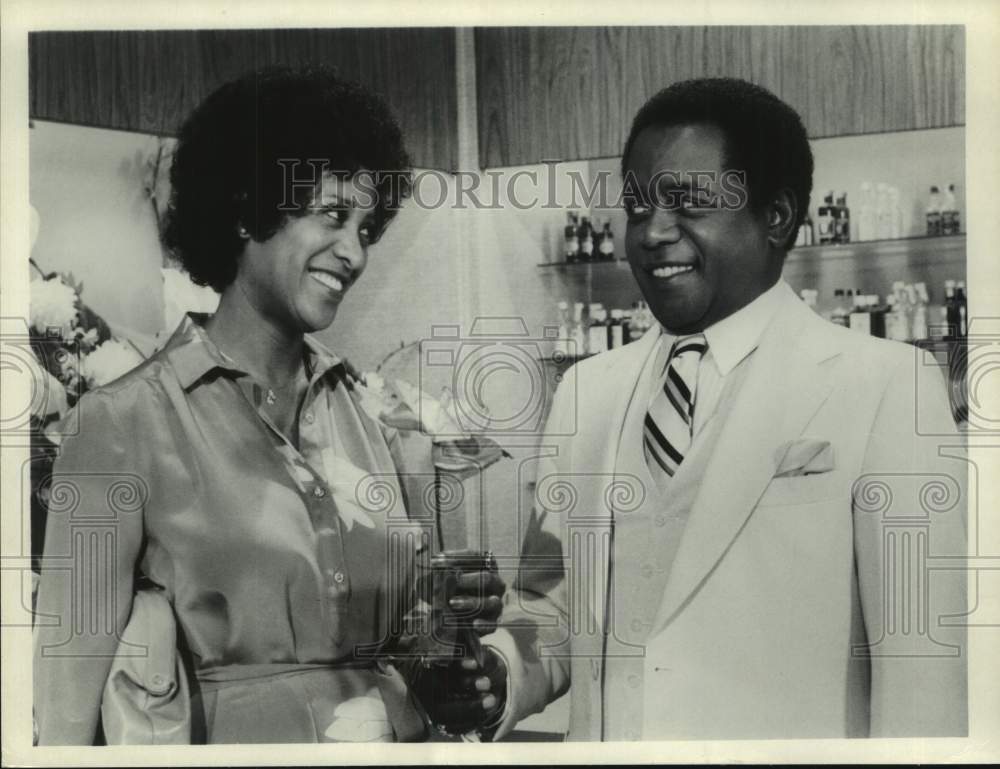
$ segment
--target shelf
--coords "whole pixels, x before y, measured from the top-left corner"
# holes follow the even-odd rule
[[[896,254],[906,254],[943,253],[965,251],[967,235],[963,234],[944,236],[928,236],[870,241],[860,241],[842,244],[830,244],[796,247],[788,253],[786,264],[798,261],[809,261],[819,258],[824,260],[839,259],[849,260],[867,256],[882,256]]]
[[[628,262],[624,259],[610,261],[584,262],[569,263],[565,262],[559,262],[541,263],[536,266],[540,269],[564,271],[585,271],[589,268],[599,272],[608,271],[622,271],[631,274]]]
[[[944,236],[921,236],[904,238],[796,247],[789,251],[786,263],[798,261],[806,261],[817,258],[828,259],[853,259],[859,256],[933,252],[937,253],[959,251],[964,251],[966,244],[966,233],[956,235]],[[561,262],[539,263],[537,267],[544,270],[573,271],[585,271],[589,269],[599,272],[620,270],[630,272],[627,260],[623,258],[612,261],[580,262],[573,263]]]

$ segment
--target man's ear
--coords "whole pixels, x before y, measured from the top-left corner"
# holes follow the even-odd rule
[[[768,206],[767,213],[768,239],[776,248],[788,249],[794,241],[794,232],[798,216],[797,202],[794,196],[789,189],[781,189]]]

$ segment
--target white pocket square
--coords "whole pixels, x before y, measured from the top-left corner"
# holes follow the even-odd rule
[[[829,472],[834,469],[834,459],[832,446],[829,441],[805,438],[787,442],[778,448],[775,455],[776,461],[776,468],[774,477],[792,477]]]

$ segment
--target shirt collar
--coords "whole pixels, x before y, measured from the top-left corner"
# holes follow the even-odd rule
[[[187,313],[165,346],[164,351],[175,371],[182,387],[187,389],[213,370],[220,370],[229,373],[235,377],[248,376],[247,372],[222,353],[205,332],[204,327],[210,315],[199,313]],[[325,375],[328,371],[346,363],[311,336],[306,334],[304,341],[313,377]]]
[[[747,305],[709,327],[704,332],[708,345],[707,356],[713,360],[720,376],[725,377],[756,348],[765,329],[779,307],[785,295],[789,293],[794,297],[794,292],[782,278],[776,284],[757,297]],[[661,357],[665,358],[677,337],[661,327],[662,348]]]

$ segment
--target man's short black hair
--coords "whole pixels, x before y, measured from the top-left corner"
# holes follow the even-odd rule
[[[221,292],[236,278],[237,258],[245,245],[238,232],[242,225],[258,242],[270,238],[293,216],[302,216],[319,188],[301,184],[301,179],[319,178],[319,169],[351,179],[362,168],[382,174],[370,186],[376,197],[376,232],[381,233],[410,189],[409,163],[399,126],[384,101],[359,85],[341,80],[331,69],[317,67],[296,69],[274,67],[256,71],[224,85],[207,97],[191,114],[180,129],[170,175],[172,189],[163,243],[178,257],[195,282]]]
[[[750,205],[757,211],[768,204],[780,189],[790,189],[797,205],[797,217],[788,246],[793,242],[799,226],[807,215],[812,185],[813,159],[805,128],[799,115],[794,109],[763,87],[736,78],[706,78],[681,81],[670,85],[649,99],[636,115],[622,155],[622,174],[626,172],[629,154],[638,135],[650,126],[671,126],[703,123],[717,126],[725,137],[726,169],[745,171]]]

